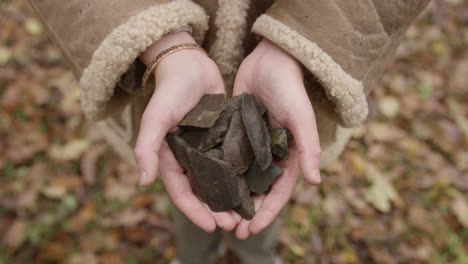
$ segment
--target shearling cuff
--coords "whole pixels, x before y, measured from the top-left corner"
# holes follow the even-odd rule
[[[264,14],[257,19],[253,26],[252,31],[270,40],[293,56],[299,61],[320,81],[324,88],[328,98],[335,106],[335,110],[340,119],[343,126],[348,127],[354,127],[359,125],[362,121],[366,119],[368,112],[368,108],[362,82],[355,79],[343,70],[341,66],[337,63],[315,43],[279,21],[270,16]]]
[[[91,62],[83,72],[80,81],[82,107],[88,118],[95,120],[103,119],[116,109],[122,109],[130,100],[128,94],[115,88],[124,73],[126,73],[141,53],[146,50],[149,46],[164,35],[175,30],[189,26],[193,29],[193,37],[200,45],[208,28],[208,17],[201,7],[190,0],[175,0],[169,3],[151,7],[131,17],[127,21],[116,28],[104,39],[93,55]]]

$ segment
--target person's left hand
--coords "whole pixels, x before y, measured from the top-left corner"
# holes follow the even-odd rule
[[[256,213],[251,221],[243,220],[237,225],[236,236],[240,239],[247,239],[250,234],[258,234],[273,221],[290,198],[298,177],[300,167],[304,180],[311,184],[319,184],[321,180],[319,171],[320,155],[321,150],[314,112],[306,92],[303,81],[303,74],[301,64],[283,50],[268,40],[263,39],[256,48],[244,61],[239,68],[234,85],[234,96],[247,92],[252,94],[267,110],[272,126],[290,129],[293,138],[289,143],[289,159],[276,162],[284,171],[273,184],[268,194],[254,197]]]

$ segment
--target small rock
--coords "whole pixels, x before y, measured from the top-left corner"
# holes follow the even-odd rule
[[[246,173],[245,175],[245,179],[251,191],[257,194],[263,194],[269,191],[270,186],[271,186],[278,176],[280,176],[282,172],[282,169],[274,163],[269,166],[265,172],[259,166],[258,162],[255,160],[252,165]]]
[[[269,129],[269,131],[271,139],[271,147],[272,155],[277,158],[284,160],[287,160],[289,157],[288,147],[288,143],[289,133],[287,129],[283,128],[279,128],[277,129]]]
[[[239,191],[242,202],[239,206],[235,207],[234,210],[236,212],[244,218],[244,219],[251,220],[255,214],[255,209],[253,201],[251,197],[251,194],[245,179],[243,175],[239,175],[237,176],[239,187]]]
[[[253,153],[244,125],[243,125],[241,113],[238,111],[234,113],[231,122],[230,127],[226,135],[223,143],[222,148],[224,155],[224,160],[230,163],[233,169],[236,174],[242,174],[247,171],[251,164],[253,157]]]
[[[252,95],[244,95],[242,98],[242,119],[255,156],[256,162],[257,160],[259,166],[262,170],[266,170],[271,164],[273,159],[271,151],[271,140],[267,126],[260,113],[259,113],[255,99]]]
[[[227,103],[225,111],[223,111],[212,127],[208,128],[193,128],[182,133],[180,136],[185,140],[193,147],[199,151],[204,152],[214,147],[223,142],[224,137],[229,128],[232,116],[233,116],[234,112],[240,110],[241,106],[241,102],[242,96],[236,96],[229,100]]]
[[[232,170],[232,168],[227,162],[209,157],[209,156],[199,152],[192,147],[180,137],[172,135],[168,135],[166,139],[179,164],[186,170],[193,192],[215,212],[226,211],[238,206],[242,201],[239,193],[237,177]]]
[[[220,149],[214,148],[216,149],[207,150],[209,151],[204,152],[205,155],[212,158],[220,160],[223,160],[223,151]]]
[[[186,126],[191,127],[205,128],[209,128],[213,126],[220,116],[222,112],[226,109],[226,99],[224,94],[210,94],[204,96],[200,101],[184,118],[179,124],[179,126],[186,127]]]

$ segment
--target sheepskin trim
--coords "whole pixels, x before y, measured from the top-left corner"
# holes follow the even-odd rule
[[[250,5],[250,0],[240,0],[236,1],[228,0],[219,0],[218,4],[219,8],[216,14],[215,24],[218,29],[216,33],[217,38],[210,48],[209,55],[216,63],[219,69],[225,83],[226,92],[230,97],[232,94],[232,90],[237,70],[245,55],[244,54],[243,42],[247,33],[247,11]]]
[[[316,44],[284,24],[268,15],[262,15],[256,21],[253,26],[253,32],[269,39],[285,50],[297,59],[309,70],[315,75],[325,88],[327,96],[335,106],[335,109],[345,127],[354,127],[359,125],[362,121],[366,119],[368,112],[368,108],[362,82],[355,79],[345,72],[339,64],[337,63]]]
[[[151,7],[131,17],[124,23],[115,28],[102,42],[98,48],[94,53],[90,63],[84,71],[80,80],[82,107],[88,117],[93,120],[98,120],[104,118],[109,112],[111,98],[114,94],[116,85],[121,77],[142,52],[146,50],[150,45],[167,33],[182,27],[190,25],[193,27],[193,37],[199,44],[203,41],[204,35],[208,28],[208,17],[201,7],[189,0],[176,0],[166,4],[156,5]]]

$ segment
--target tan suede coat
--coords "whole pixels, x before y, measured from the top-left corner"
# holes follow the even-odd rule
[[[305,81],[309,96],[315,111],[323,153],[321,165],[326,166],[339,156],[351,135],[351,128],[359,125],[368,115],[366,98],[389,63],[408,27],[430,0],[235,0],[115,0],[111,1],[93,0],[29,0],[66,56],[73,71],[80,81],[82,107],[88,117],[94,120],[101,120],[99,124],[111,144],[129,161],[133,161],[132,149],[138,132],[140,118],[148,100],[141,95],[140,82],[145,66],[137,59],[140,53],[165,34],[188,25],[193,27],[193,38],[208,51],[210,56],[217,64],[224,78],[227,93],[231,94],[236,71],[241,62],[254,48],[260,37],[268,38],[300,61],[307,70]]]

